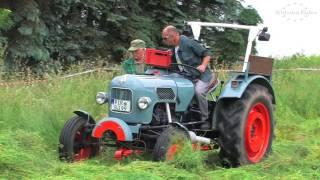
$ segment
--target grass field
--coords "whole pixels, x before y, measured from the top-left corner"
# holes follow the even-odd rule
[[[70,164],[59,161],[57,157],[57,147],[60,131],[66,120],[72,116],[72,111],[80,108],[92,113],[96,119],[106,114],[106,106],[99,106],[95,104],[95,92],[105,90],[112,75],[111,73],[97,73],[66,79],[54,79],[26,86],[19,84],[7,86],[0,86],[0,179],[20,179],[24,178],[37,179],[309,179],[320,179],[320,110],[320,71],[275,71],[273,75],[273,83],[276,94],[276,138],[273,145],[273,152],[271,156],[260,164],[244,166],[238,168],[226,169],[220,166],[214,158],[215,152],[209,153],[199,152],[183,154],[181,158],[172,162],[153,162],[144,157],[135,157],[119,162],[113,160],[112,154],[105,152],[98,157],[88,161]],[[320,57],[295,57],[281,61],[277,61],[273,69],[300,68],[320,68]]]

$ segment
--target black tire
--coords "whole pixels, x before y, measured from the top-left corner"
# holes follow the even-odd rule
[[[189,138],[185,132],[177,128],[171,127],[169,127],[163,131],[157,139],[153,152],[153,160],[156,161],[173,160],[174,156],[183,148],[186,142],[189,142]]]
[[[235,167],[240,165],[256,163],[259,162],[271,152],[271,148],[274,135],[274,125],[272,97],[267,88],[261,85],[255,84],[251,84],[246,90],[241,98],[242,99],[223,99],[217,111],[217,126],[220,134],[219,143],[221,148],[220,153],[220,157],[227,162],[228,162],[229,166]]]
[[[91,121],[89,126],[86,119],[82,117],[76,116],[70,119],[64,126],[61,132],[59,140],[59,148],[58,146],[59,154],[59,159],[64,160],[70,162],[78,161],[90,158],[98,154],[100,148],[99,144],[99,139],[95,138],[91,136],[93,125],[96,123]]]

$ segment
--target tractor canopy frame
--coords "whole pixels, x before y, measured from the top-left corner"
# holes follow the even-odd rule
[[[270,37],[270,35],[266,33],[268,29],[265,27],[261,25],[257,26],[252,26],[242,25],[232,24],[218,23],[204,22],[191,21],[186,23],[191,27],[193,33],[194,39],[199,40],[201,29],[203,27],[212,27],[231,28],[238,29],[249,30],[248,42],[247,44],[244,61],[242,69],[242,72],[245,73],[249,71],[250,58],[252,47],[252,45],[257,36],[259,36],[259,40],[268,41]],[[272,75],[271,74],[270,70],[272,70],[272,62],[271,60],[271,69],[264,69],[263,73],[264,72],[266,72],[266,76],[268,74]],[[263,38],[260,38],[261,33],[263,36]],[[270,63],[266,62],[269,64],[270,64]]]

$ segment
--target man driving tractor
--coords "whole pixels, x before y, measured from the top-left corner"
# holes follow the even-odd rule
[[[173,56],[172,57],[173,63],[186,64],[194,67],[198,69],[201,73],[200,79],[195,82],[195,94],[198,101],[199,108],[201,112],[201,121],[205,121],[209,118],[208,107],[208,103],[206,97],[209,89],[211,85],[215,78],[208,66],[211,56],[210,51],[194,40],[180,34],[176,27],[169,25],[164,28],[162,32],[162,38],[164,43],[169,46],[173,47],[172,52]],[[209,123],[207,122],[202,125],[202,128],[209,128]]]

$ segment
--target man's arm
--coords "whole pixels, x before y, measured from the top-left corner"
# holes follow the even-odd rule
[[[205,70],[207,66],[208,65],[211,58],[210,56],[206,56],[202,58],[202,62],[201,65],[200,65],[196,68],[201,72],[203,73]]]
[[[190,42],[190,46],[195,54],[198,56],[203,57],[202,60],[201,64],[197,67],[198,70],[203,73],[205,70],[207,66],[208,65],[211,58],[211,54],[209,50],[203,47],[200,43],[195,41],[196,40],[191,40]]]
[[[190,38],[189,45],[189,46],[192,50],[197,56],[202,57],[211,56],[211,52],[203,46],[198,42],[195,40],[191,40]]]

